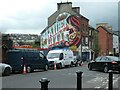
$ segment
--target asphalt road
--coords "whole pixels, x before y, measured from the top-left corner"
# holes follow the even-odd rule
[[[32,73],[24,74],[26,75],[22,74],[13,74],[9,76],[6,76],[2,77],[2,88],[40,88],[41,86],[41,84],[39,82],[40,79],[45,78],[49,78],[47,79],[51,81],[49,83],[48,86],[50,88],[76,88],[77,86],[77,76],[76,71],[81,71],[83,72],[82,77],[82,87],[85,88],[91,88],[98,89],[103,88],[107,89],[108,87],[108,73],[104,73],[99,71],[90,71],[87,69],[87,65],[85,63],[83,66],[67,68],[55,70],[43,71],[36,71]],[[113,74],[113,84],[114,88],[118,88],[119,84],[118,86],[118,79],[120,76],[118,73],[114,73],[116,74]]]

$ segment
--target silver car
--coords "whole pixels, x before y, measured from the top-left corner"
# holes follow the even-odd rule
[[[9,76],[10,75],[12,71],[12,67],[10,65],[2,63],[0,63],[0,76],[3,76],[1,75],[5,76]]]

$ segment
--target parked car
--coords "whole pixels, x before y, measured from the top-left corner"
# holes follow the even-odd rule
[[[120,73],[120,57],[110,56],[101,56],[97,57],[94,61],[90,61],[88,64],[88,69],[91,70],[95,69],[96,70],[101,70],[105,72],[105,73],[109,71],[110,70],[119,71]]]
[[[12,71],[12,67],[10,65],[2,63],[0,63],[0,75],[9,76],[10,75]]]
[[[11,65],[12,69],[12,72],[16,72],[17,71],[22,72],[24,68],[25,65],[26,67],[26,72],[29,73],[35,70],[36,69],[42,69],[46,71],[47,71],[49,67],[48,60],[47,60],[45,55],[39,51],[37,50],[10,50],[7,52],[7,56],[6,63],[10,65]]]

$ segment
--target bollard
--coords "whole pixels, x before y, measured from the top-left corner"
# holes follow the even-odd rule
[[[48,83],[50,82],[47,78],[43,78],[39,81],[41,84],[41,90],[48,90]]]
[[[108,90],[113,90],[113,73],[111,69],[109,72],[109,81]]]
[[[77,90],[82,90],[82,73],[84,72],[79,71],[75,72],[77,73]]]

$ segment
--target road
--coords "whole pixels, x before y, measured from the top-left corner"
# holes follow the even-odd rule
[[[36,71],[32,73],[24,74],[26,75],[22,74],[13,74],[9,76],[4,76],[2,79],[2,87],[5,88],[39,88],[41,87],[39,81],[42,78],[48,78],[50,80],[49,84],[49,88],[76,88],[77,82],[77,76],[76,71],[78,71],[78,70],[83,72],[82,77],[82,87],[85,88],[95,88],[93,89],[106,88],[107,90],[108,86],[108,73],[104,73],[99,71],[90,71],[87,69],[87,65],[85,63],[85,65],[77,67],[66,68],[62,69],[55,70],[43,71],[45,72],[41,71]],[[114,88],[118,88],[118,79],[120,75],[118,73],[114,73],[116,74],[113,74],[113,84]]]

